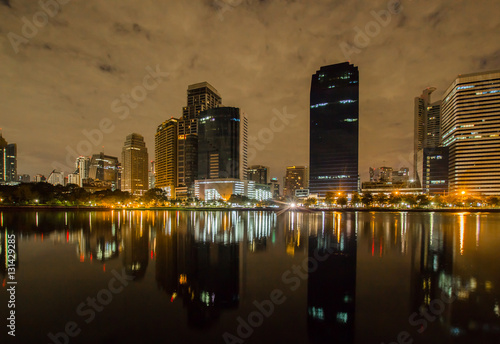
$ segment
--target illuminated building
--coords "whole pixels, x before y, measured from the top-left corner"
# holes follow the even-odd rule
[[[79,186],[82,187],[84,183],[88,181],[89,177],[90,169],[90,158],[82,156],[81,156],[77,158],[76,163],[76,172],[74,173],[78,173],[79,177]],[[116,158],[116,163],[117,165],[118,161]],[[103,164],[105,163],[103,160]],[[115,179],[113,180],[116,180],[116,176]],[[96,167],[97,169],[97,164]]]
[[[308,172],[308,168],[304,166],[288,166],[286,170],[286,174],[284,178],[284,196],[289,197],[293,197],[295,194],[295,190],[302,189],[308,189],[308,183],[309,177]]]
[[[177,175],[177,186],[186,188],[187,196],[192,195],[194,191],[193,187],[198,173],[198,119],[201,112],[209,109],[218,108],[221,104],[221,96],[213,86],[206,82],[188,85],[187,96],[187,106],[183,108],[183,117],[178,121],[177,166],[178,170]]]
[[[455,193],[463,191],[485,195],[500,195],[500,71],[490,71],[492,72],[477,73],[458,76],[445,92],[441,109],[442,122],[441,137],[443,146],[449,147],[449,191]]]
[[[195,196],[202,201],[228,200],[233,195],[239,195],[247,197],[251,199],[255,199],[255,183],[252,181],[229,178],[222,178],[218,179],[195,180]]]
[[[133,133],[126,137],[126,140],[122,149],[122,161],[123,165],[122,178],[122,191],[127,191],[134,195],[143,195],[148,189],[148,155],[143,136]]]
[[[172,118],[158,126],[155,136],[155,156],[154,169],[155,187],[165,189],[169,197],[175,197],[175,188],[177,185],[177,172],[178,174],[177,163],[178,119]]]
[[[56,185],[60,185],[64,186],[65,184],[64,172],[55,170],[53,170],[49,175],[48,179],[47,177],[47,181],[49,184]]]
[[[198,166],[197,179],[206,179],[229,178],[246,180],[248,139],[248,122],[246,116],[240,112],[240,108],[230,107],[219,107],[201,112],[198,121]]]
[[[316,193],[323,197],[329,192],[346,192],[351,193],[359,191],[358,156],[359,114],[359,74],[356,66],[346,62],[322,67],[312,77],[310,96],[310,173],[309,186],[311,193]]]
[[[101,153],[92,155],[88,169],[88,179],[81,178],[82,185],[86,185],[88,181],[100,182],[104,188],[113,190],[121,188],[121,183],[120,164],[117,157],[106,155],[102,152]],[[86,172],[87,161],[85,159],[79,160],[79,172],[84,176]]]
[[[8,144],[0,132],[0,183],[6,183],[17,182],[17,144]]]
[[[247,174],[249,180],[252,180],[256,182],[254,183],[261,184],[268,184],[268,179],[269,167],[260,165],[253,165],[248,169]]]

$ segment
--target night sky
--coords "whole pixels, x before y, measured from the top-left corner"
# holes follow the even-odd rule
[[[64,3],[45,25],[38,0],[0,0],[0,126],[7,141],[18,145],[18,174],[49,174],[56,162],[66,166],[67,146],[74,150],[85,137],[81,130],[96,130],[105,117],[106,133],[91,146],[91,153],[103,152],[120,157],[125,136],[135,131],[145,137],[150,160],[154,159],[154,134],[157,126],[169,117],[181,117],[188,84],[208,81],[221,93],[224,105],[240,107],[249,117],[251,137],[266,131],[277,111],[296,116],[281,132],[275,132],[271,142],[258,146],[262,149],[252,156],[251,164],[270,165],[272,176],[282,177],[286,165],[308,165],[309,119],[309,93],[311,77],[321,66],[349,60],[360,68],[360,174],[365,181],[369,166],[411,167],[413,143],[413,100],[425,87],[436,86],[434,101],[438,99],[458,74],[500,69],[500,2],[492,0],[403,1],[303,0],[192,0],[59,0]],[[148,72],[146,68],[163,72],[160,84],[150,85],[146,94],[138,93]],[[132,93],[145,98],[132,107],[127,117],[124,109],[121,95]],[[34,14],[39,26],[36,33],[24,30],[31,38],[22,38],[22,27],[32,25]],[[373,13],[389,9],[393,12],[381,23],[377,22]],[[356,31],[370,34],[367,40],[355,39]]]

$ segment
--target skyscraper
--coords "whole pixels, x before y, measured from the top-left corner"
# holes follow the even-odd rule
[[[248,179],[251,180],[255,181],[255,183],[260,184],[268,184],[268,177],[269,167],[260,165],[253,165],[248,169],[247,176],[248,174]]]
[[[431,187],[437,186],[440,190],[447,186],[447,177],[445,181],[440,176],[439,180],[434,180],[435,175],[435,171],[431,171],[427,163],[430,156],[436,153],[436,156],[444,156],[447,161],[447,149],[440,149],[440,130],[441,118],[440,111],[442,101],[431,102],[431,94],[437,89],[434,87],[428,87],[422,91],[422,94],[414,99],[414,167],[413,180],[425,190],[430,190]],[[438,167],[434,163],[432,167]]]
[[[121,181],[120,164],[117,157],[106,155],[102,152],[101,153],[92,155],[88,169],[88,179],[92,179],[94,181],[102,182],[101,184],[109,189],[113,190],[121,188]],[[79,173],[85,177],[88,160],[78,158],[77,161],[79,165]],[[82,185],[87,182],[86,178],[79,178]]]
[[[500,195],[500,70],[488,72],[460,75],[453,82],[445,92],[441,109],[442,123],[442,142],[444,147],[449,147],[449,191],[473,193],[487,195]]]
[[[310,100],[310,173],[309,189],[313,193],[317,193],[321,196],[325,196],[328,191],[353,193],[359,190],[358,159],[359,114],[359,74],[356,66],[346,62],[322,67],[312,77]]]
[[[158,126],[155,136],[155,187],[161,188],[167,191],[169,197],[174,197],[177,184],[177,175],[178,171],[177,166],[177,161],[178,123],[178,119],[171,118]]]
[[[75,174],[76,172],[79,176],[78,180],[79,182],[78,186],[83,187],[83,184],[87,182],[89,178],[90,168],[90,158],[82,156],[81,156],[77,158],[76,163],[76,169]],[[118,163],[118,161],[116,157],[116,162],[115,167]],[[114,179],[116,182],[116,175]],[[113,170],[113,168],[110,169]]]
[[[239,108],[231,107],[220,107],[201,111],[198,126],[198,179],[234,178],[235,179],[246,180],[247,163],[248,129],[247,117],[241,112]]]
[[[136,133],[132,133],[126,137],[126,140],[122,149],[122,162],[123,166],[122,175],[122,191],[127,191],[134,195],[143,195],[148,189],[148,155],[143,136]]]
[[[295,196],[295,190],[302,189],[307,189],[309,185],[308,183],[309,179],[308,168],[304,166],[288,166],[286,170],[286,174],[284,180],[284,196],[291,197]]]
[[[2,182],[4,183],[17,182],[17,144],[8,144],[0,132],[0,183]]]
[[[178,143],[177,147],[178,151],[177,160],[178,158],[177,166],[178,170],[177,177],[177,186],[186,186],[188,195],[194,195],[194,182],[197,178],[198,168],[197,164],[198,160],[197,152],[198,140],[198,122],[199,114],[205,110],[219,107],[221,104],[221,97],[218,92],[213,86],[206,82],[188,85],[187,96],[187,106],[183,108],[183,115],[178,124]]]

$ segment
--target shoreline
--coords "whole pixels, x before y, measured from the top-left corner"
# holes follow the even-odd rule
[[[73,211],[111,211],[115,210],[138,211],[145,211],[149,210],[154,211],[208,211],[262,211],[279,212],[286,208],[264,208],[228,207],[143,207],[137,208],[107,207],[101,206],[97,207],[81,206],[54,206],[34,205],[20,206],[0,205],[0,211],[5,210],[16,210],[14,211],[27,210],[62,211],[62,210]],[[413,208],[405,209],[372,207],[374,208],[289,208],[290,211],[306,213],[311,212],[379,212],[412,212],[419,213],[423,212],[458,213],[500,213],[500,208]]]

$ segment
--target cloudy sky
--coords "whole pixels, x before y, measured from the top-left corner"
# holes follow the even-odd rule
[[[186,88],[190,84],[208,80],[221,93],[224,105],[240,107],[250,118],[250,136],[269,134],[270,121],[279,111],[295,117],[280,131],[264,137],[250,163],[269,165],[273,176],[283,177],[285,165],[308,165],[309,91],[311,76],[321,66],[349,60],[360,68],[360,174],[366,180],[368,167],[386,164],[395,167],[410,166],[413,134],[413,99],[427,86],[438,87],[433,99],[437,100],[458,74],[500,69],[500,2],[493,0],[403,0],[399,1],[333,0],[60,0],[44,0],[51,15],[45,15],[39,2],[30,0],[0,0],[0,126],[7,141],[18,145],[18,173],[48,175],[54,166],[68,165],[69,151],[97,153],[103,149],[106,154],[120,156],[125,136],[135,131],[145,137],[151,161],[154,156],[154,135],[157,125],[171,117],[180,117],[186,101]],[[91,133],[92,143],[83,132]]]

